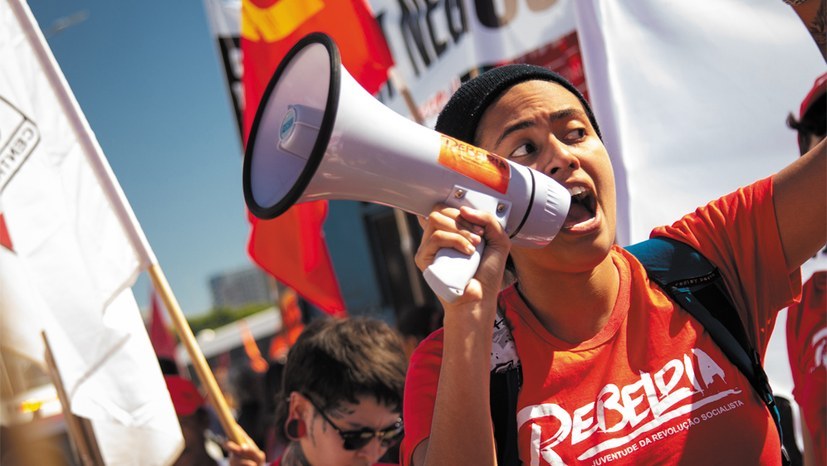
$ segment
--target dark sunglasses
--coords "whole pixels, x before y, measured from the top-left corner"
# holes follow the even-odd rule
[[[363,428],[358,430],[344,431],[339,428],[309,397],[305,397],[322,417],[339,435],[342,439],[344,449],[349,451],[358,450],[362,448],[366,445],[375,437],[379,439],[380,443],[383,448],[389,448],[400,440],[403,435],[403,423],[401,418],[398,418],[396,422],[387,428],[377,431],[367,428]]]

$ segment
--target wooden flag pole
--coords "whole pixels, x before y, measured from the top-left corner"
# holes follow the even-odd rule
[[[0,352],[0,376],[2,376],[2,388],[0,388],[0,392],[1,396],[8,394],[9,398],[14,398],[15,394],[15,389],[11,379],[11,375],[7,366],[2,352]]]
[[[41,331],[41,336],[43,340],[45,349],[45,361],[49,375],[55,387],[61,407],[75,456],[85,466],[103,466],[104,462],[90,425],[86,428],[81,424],[81,419],[72,413],[70,403],[58,369],[56,365],[49,341],[45,331]]]
[[[413,301],[415,306],[421,306],[425,304],[425,295],[422,284],[419,279],[420,272],[414,261],[414,256],[413,237],[407,219],[408,214],[401,210],[394,208],[393,210],[395,222],[400,239],[400,247],[405,259],[405,263],[410,282]]]
[[[156,262],[148,267],[148,271],[156,291],[164,302],[176,331],[188,353],[198,377],[201,382],[225,432],[229,439],[240,445],[249,444],[249,438],[236,422],[212,372],[202,352],[162,270]]]
[[[392,84],[400,93],[404,100],[413,120],[419,124],[424,126],[424,118],[421,113],[414,100],[408,86],[404,80],[395,69],[395,67],[390,67],[387,72],[388,77]]]
[[[414,250],[411,232],[407,220],[407,214],[399,209],[393,209],[395,221],[400,239],[400,245],[403,255],[410,282],[413,299],[416,306],[422,306],[425,302],[425,292],[419,279],[419,271],[414,261]],[[392,84],[398,91],[403,98],[413,120],[420,125],[424,125],[424,119],[406,83],[393,66],[388,69],[388,78]]]

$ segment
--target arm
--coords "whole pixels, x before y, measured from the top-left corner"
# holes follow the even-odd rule
[[[812,436],[802,417],[799,420],[802,436],[803,449],[802,453],[804,465],[816,465],[818,461],[816,457],[816,445],[814,444]]]
[[[773,176],[773,200],[776,212],[779,232],[789,272],[796,269],[827,243],[827,138],[803,156]]]
[[[485,236],[486,246],[477,273],[467,287],[463,296],[452,303],[444,303],[444,336],[442,361],[430,434],[429,438],[417,446],[413,453],[413,464],[420,466],[424,464],[459,464],[496,465],[496,457],[489,402],[490,362],[491,343],[498,294],[511,242],[493,216],[463,207],[462,211],[446,208],[433,212],[429,218],[416,259],[418,267],[423,270],[432,262],[437,251],[445,246],[466,253],[479,242],[479,235]]]
[[[798,5],[793,5],[792,7],[807,28],[824,58],[827,60],[827,8],[825,8],[825,0],[808,0]]]

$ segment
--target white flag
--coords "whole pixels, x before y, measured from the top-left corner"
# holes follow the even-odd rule
[[[768,176],[798,158],[796,133],[785,125],[787,113],[795,112],[817,76],[824,72],[824,61],[801,20],[790,7],[779,1],[731,0],[701,0],[664,2],[660,0],[592,0],[576,2],[577,23],[591,99],[616,173],[618,196],[618,243],[625,245],[646,239],[652,227],[670,223],[699,206],[751,182]],[[792,388],[782,324],[771,338],[764,366],[775,388],[789,392]]]
[[[618,177],[618,241],[623,245],[646,239],[652,227],[673,222],[696,207],[777,171],[798,158],[796,134],[784,124],[788,113],[796,110],[817,76],[824,72],[824,62],[806,28],[792,9],[779,1],[733,0],[701,0],[664,2],[660,0],[592,0],[576,2],[577,23],[591,99]]]
[[[0,204],[10,240],[0,245],[0,344],[35,361],[44,360],[40,331],[46,332],[74,413],[90,419],[106,464],[164,465],[173,462],[183,448],[183,440],[175,412],[130,287],[142,268],[154,260],[142,234],[136,226],[133,215],[28,8],[21,0],[3,0],[0,4]]]

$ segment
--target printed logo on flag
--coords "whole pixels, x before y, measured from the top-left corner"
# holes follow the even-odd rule
[[[9,102],[0,96],[0,192],[2,192],[6,185],[36,146],[40,140],[40,135],[37,126]]]

